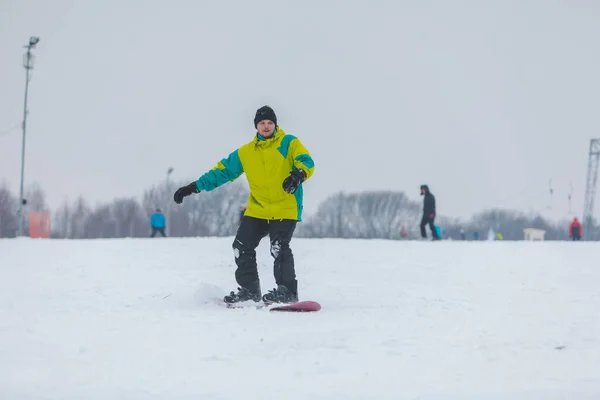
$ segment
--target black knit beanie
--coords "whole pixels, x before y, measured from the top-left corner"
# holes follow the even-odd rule
[[[264,120],[268,120],[272,121],[277,127],[277,118],[274,111],[271,107],[267,106],[263,106],[257,110],[254,120],[254,124],[255,128],[256,128],[259,122]]]

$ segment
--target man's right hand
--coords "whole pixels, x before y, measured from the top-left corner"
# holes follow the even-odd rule
[[[183,198],[190,195],[194,193],[198,193],[199,191],[197,187],[196,182],[193,182],[185,186],[179,188],[174,194],[174,199],[175,203],[180,204],[183,202]]]

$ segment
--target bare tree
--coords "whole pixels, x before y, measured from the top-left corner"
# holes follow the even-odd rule
[[[72,203],[64,202],[52,215],[52,238],[98,238],[145,237],[149,235],[149,217],[156,208],[171,210],[166,213],[171,236],[234,236],[238,227],[240,206],[245,205],[249,195],[247,187],[240,180],[222,186],[210,192],[203,192],[186,198],[183,204],[177,206],[173,201],[173,189],[189,182],[182,182],[169,188],[164,183],[146,190],[143,194],[141,202],[134,198],[118,198],[109,203],[97,205],[93,210],[81,195]],[[335,193],[322,203],[313,217],[298,225],[297,235],[301,237],[376,238],[398,239],[403,224],[410,238],[418,238],[422,204],[409,200],[403,192],[381,191],[369,191],[354,193]],[[505,240],[523,240],[523,228],[532,227],[546,230],[546,240],[567,240],[570,220],[554,222],[545,219],[535,213],[524,213],[512,210],[492,209],[474,215],[467,221],[445,216],[438,216],[436,224],[444,228],[444,237],[458,239],[463,228],[470,239],[478,231],[481,239],[486,238],[489,229],[502,233]],[[17,214],[18,198],[3,184],[0,188],[0,237],[15,237],[18,225]],[[25,234],[28,230],[29,211],[48,211],[44,192],[37,182],[26,189],[27,204],[25,219]],[[600,228],[595,220],[594,237],[587,239],[600,240]]]
[[[365,238],[376,238],[395,239],[399,238],[402,225],[404,225],[408,233],[415,236],[420,214],[420,205],[409,200],[404,193],[387,191],[371,191],[348,194],[338,193],[328,198],[322,203],[314,217],[310,219],[304,227],[298,232],[299,236],[316,237]]]
[[[88,216],[85,221],[84,231],[85,233],[85,238],[113,238],[117,237],[117,223],[112,213],[110,204],[104,204],[96,207]]]
[[[36,212],[49,211],[49,208],[46,202],[46,196],[44,191],[39,183],[35,182],[27,186],[24,196],[27,200],[27,207],[28,211],[32,212]]]
[[[143,237],[148,235],[147,220],[139,203],[133,198],[123,198],[121,199],[115,199],[112,204],[110,209],[112,217],[116,224],[116,228],[115,237],[121,238],[124,237]]]
[[[87,238],[86,229],[87,220],[91,214],[91,211],[83,197],[79,196],[71,205],[65,201],[53,215],[52,220],[52,237],[59,238]]]
[[[17,199],[10,191],[4,182],[0,188],[0,237],[7,238],[16,237],[18,226],[18,221],[16,211],[18,208],[18,203]]]
[[[68,237],[81,238],[87,237],[86,226],[86,222],[88,218],[92,211],[91,210],[84,198],[80,196],[74,203],[71,209],[71,218],[69,226],[70,236]]]
[[[52,215],[51,236],[53,238],[72,238],[70,230],[70,226],[71,210],[68,203],[64,202]]]

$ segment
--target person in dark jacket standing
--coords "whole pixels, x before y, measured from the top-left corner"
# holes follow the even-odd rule
[[[436,208],[435,199],[434,195],[430,191],[428,185],[421,185],[420,190],[421,190],[421,194],[424,198],[423,216],[420,224],[421,236],[423,238],[427,238],[425,226],[428,225],[431,231],[433,240],[440,240],[435,229],[434,223],[436,212]]]

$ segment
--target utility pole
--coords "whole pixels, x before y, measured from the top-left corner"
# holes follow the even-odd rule
[[[23,192],[24,180],[25,147],[26,131],[26,125],[28,113],[27,105],[28,95],[28,87],[30,79],[30,72],[34,66],[34,55],[30,52],[36,46],[39,41],[39,37],[30,37],[29,44],[23,47],[28,51],[24,54],[23,65],[26,71],[25,93],[24,100],[24,113],[22,125],[22,141],[21,164],[20,195],[19,199],[18,222],[18,236],[23,236],[23,222],[24,212],[23,207],[26,203]]]
[[[598,171],[600,160],[600,139],[591,139],[590,144],[588,163],[588,167],[586,183],[586,188],[584,204],[583,221],[583,233],[585,240],[593,240],[593,216],[596,190]]]

